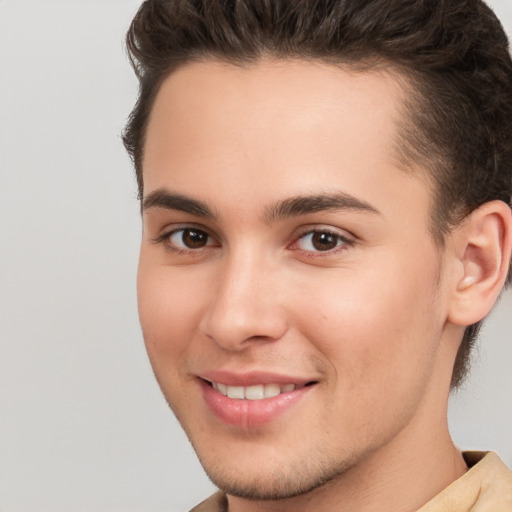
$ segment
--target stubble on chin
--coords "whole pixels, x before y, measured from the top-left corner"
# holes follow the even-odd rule
[[[300,462],[291,462],[274,467],[259,467],[255,465],[253,474],[243,474],[234,467],[226,468],[221,462],[211,464],[198,454],[201,463],[207,475],[215,486],[228,495],[244,499],[258,501],[274,501],[295,498],[333,484],[356,464],[356,460],[333,460],[324,453]]]

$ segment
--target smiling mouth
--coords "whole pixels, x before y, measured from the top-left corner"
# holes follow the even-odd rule
[[[215,382],[205,381],[205,382],[219,392],[222,395],[232,399],[243,400],[251,400],[255,401],[275,397],[282,394],[292,392],[317,383],[313,381],[303,384],[296,384],[292,383],[286,384],[259,384],[247,386],[229,386],[225,384]]]

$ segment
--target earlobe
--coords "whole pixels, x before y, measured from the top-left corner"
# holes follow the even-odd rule
[[[489,312],[493,306],[505,282],[509,270],[512,247],[512,215],[510,207],[502,201],[492,201],[483,205],[471,213],[460,227],[453,232],[454,240],[454,250],[456,255],[458,271],[455,276],[455,282],[448,320],[453,324],[465,326],[473,324],[483,319]]]

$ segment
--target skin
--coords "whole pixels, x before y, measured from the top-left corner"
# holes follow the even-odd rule
[[[138,282],[140,319],[150,360],[164,395],[185,430],[210,478],[228,493],[230,511],[303,510],[415,511],[467,470],[447,431],[446,409],[453,364],[467,315],[457,309],[461,321],[451,322],[457,288],[465,273],[459,239],[449,240],[442,251],[429,234],[430,189],[420,169],[404,169],[395,151],[403,91],[392,72],[357,73],[320,63],[266,60],[244,68],[212,61],[188,64],[170,75],[160,89],[149,121],[144,162],[145,202]],[[224,425],[205,404],[197,374],[218,369],[234,372],[265,371],[295,376],[316,382],[300,402],[270,423],[257,427]],[[274,205],[301,196],[333,195],[342,193],[375,209],[333,208],[269,218]],[[160,202],[147,200],[156,194],[177,194],[206,204],[212,215]],[[206,232],[206,245],[188,249],[182,236],[186,227]],[[336,247],[321,251],[311,243],[310,231],[332,233]]]

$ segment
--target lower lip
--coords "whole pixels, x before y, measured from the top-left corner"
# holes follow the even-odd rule
[[[269,423],[294,406],[308,394],[314,385],[303,387],[290,392],[286,392],[271,398],[266,398],[259,400],[233,399],[223,395],[201,379],[203,395],[205,401],[216,417],[224,423],[228,425],[247,428],[256,427]]]

